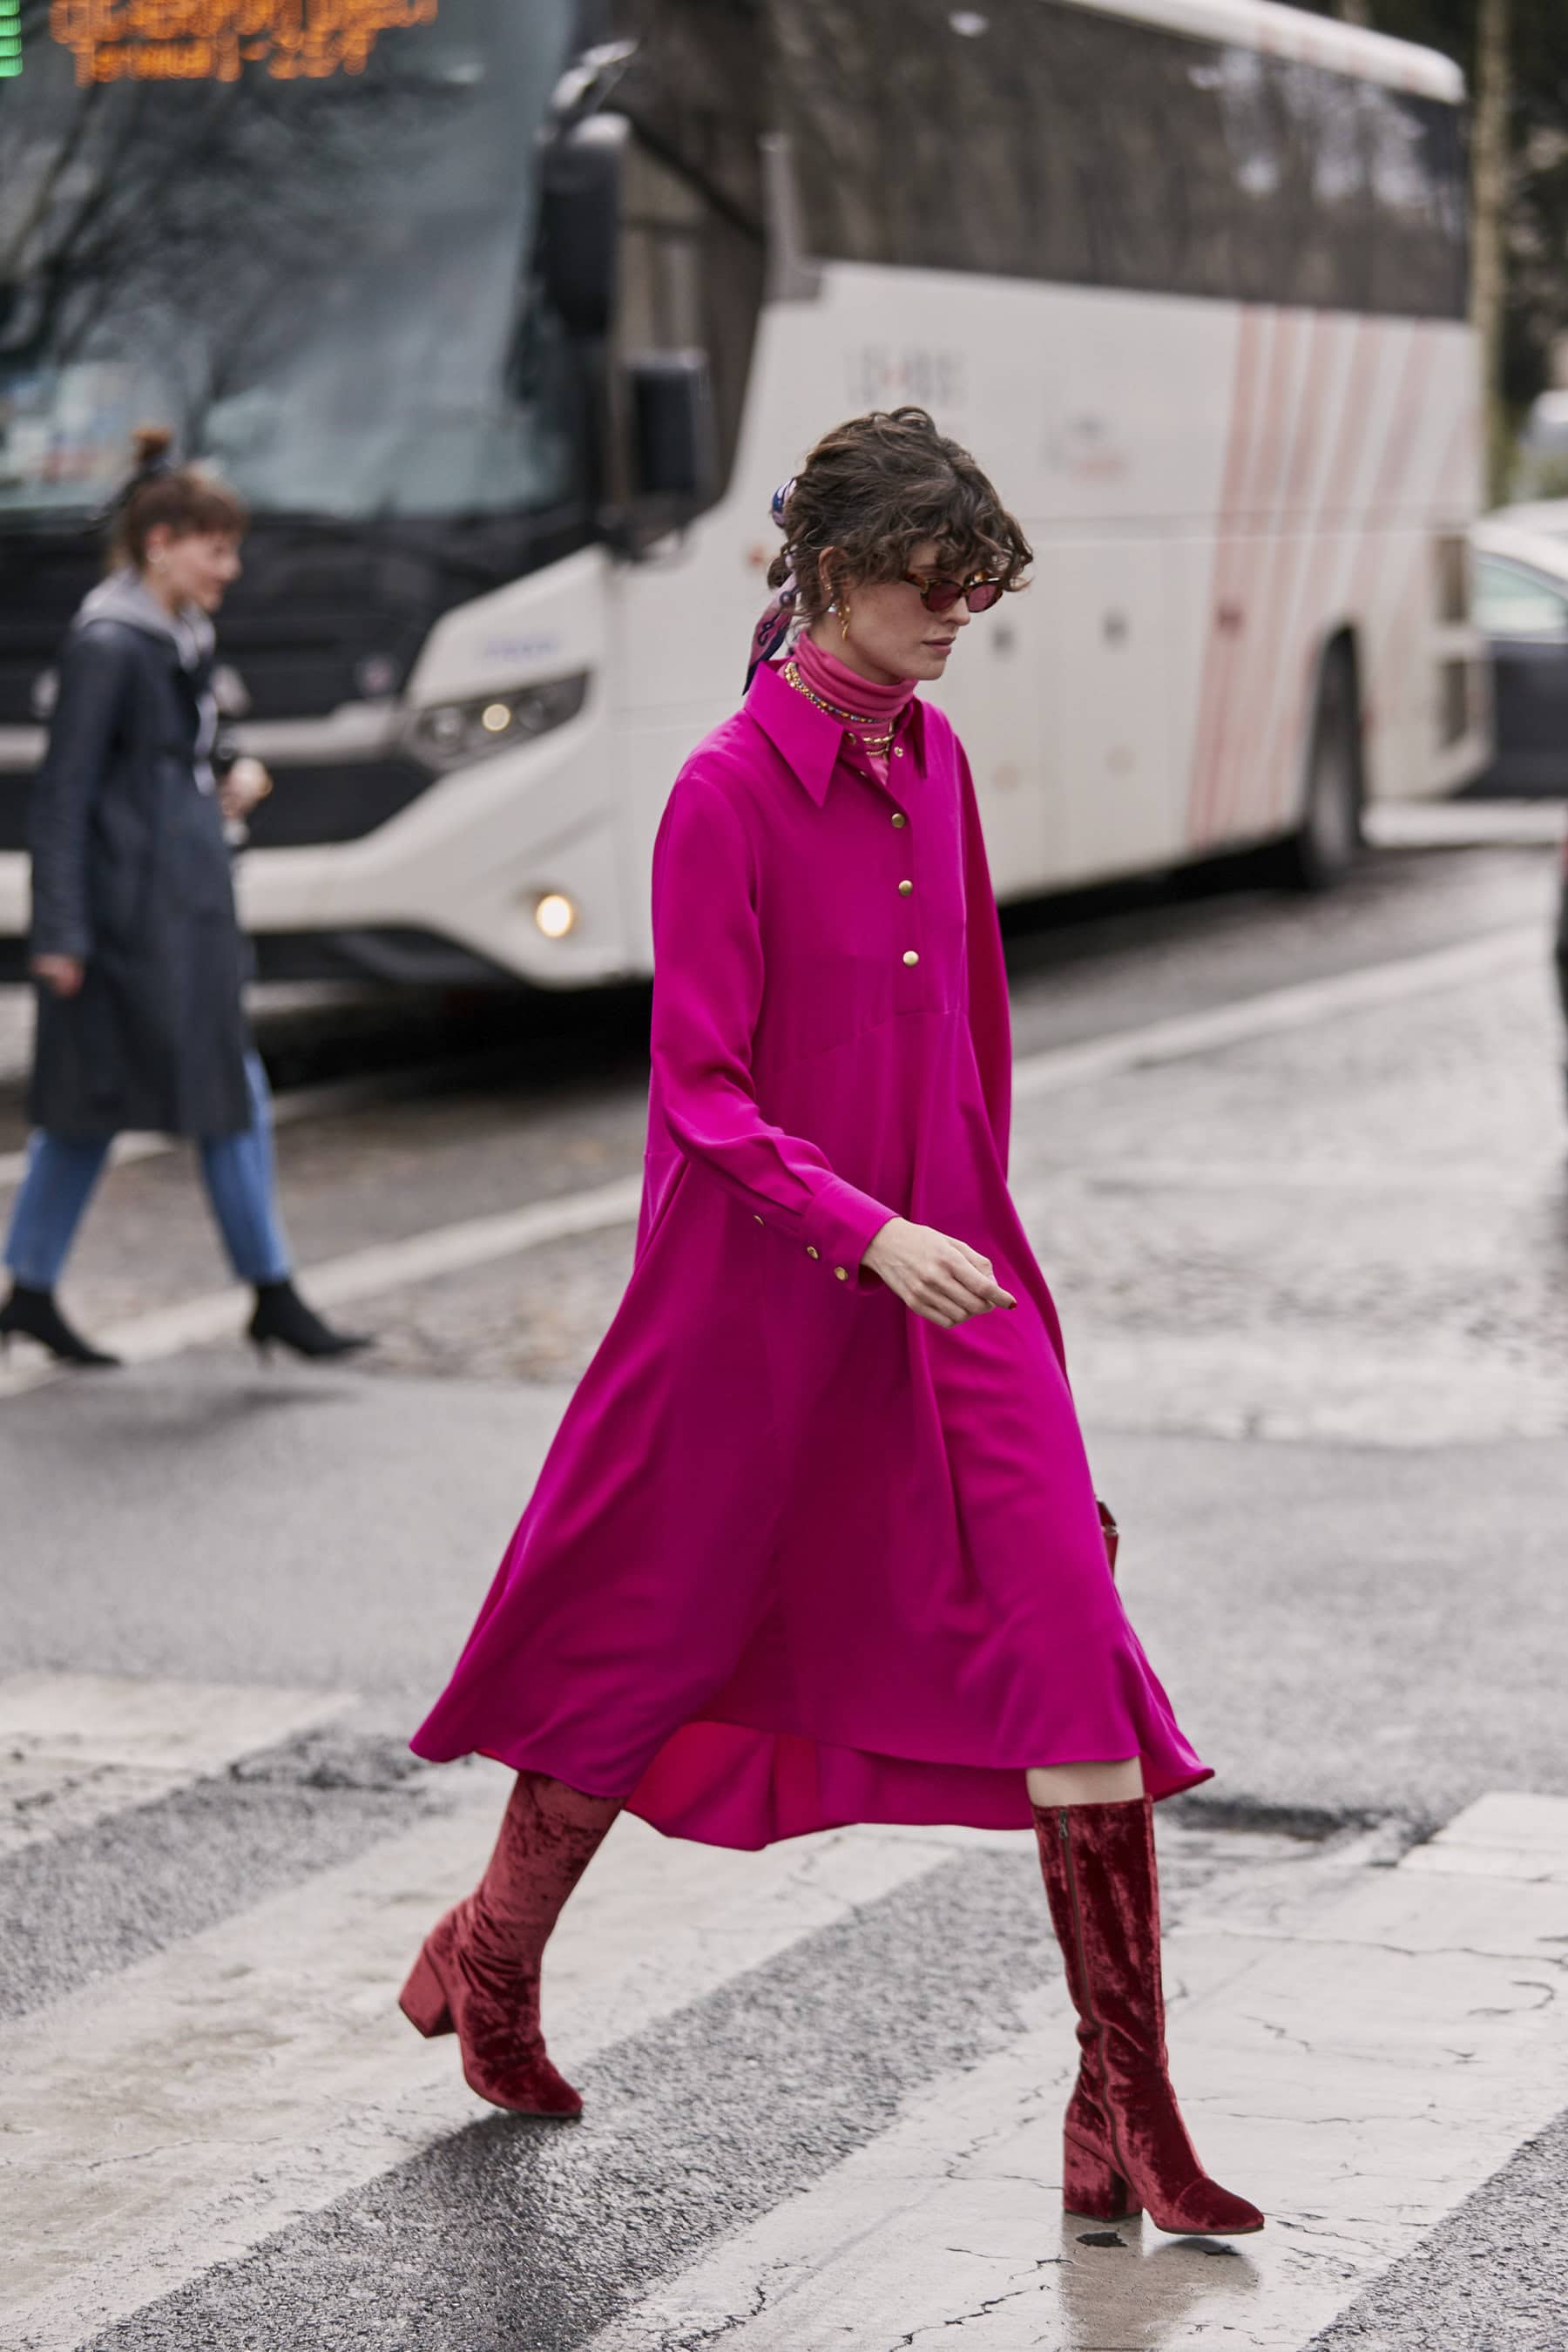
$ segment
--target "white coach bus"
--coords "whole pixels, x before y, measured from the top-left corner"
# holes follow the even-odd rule
[[[916,400],[981,457],[1037,545],[1036,584],[970,630],[943,696],[969,746],[1004,900],[1272,842],[1300,880],[1330,879],[1352,854],[1363,797],[1444,794],[1484,763],[1488,714],[1480,643],[1468,620],[1465,531],[1479,499],[1478,380],[1468,300],[1460,75],[1435,54],[1263,0],[389,0],[125,11],[88,0],[22,6],[22,49],[0,91],[0,954],[19,972],[26,919],[23,810],[60,631],[94,568],[95,522],[135,421],[162,418],[243,488],[256,524],[222,632],[240,736],[275,772],[241,872],[263,974],[449,982],[503,974],[557,988],[647,973],[649,845],[680,757],[735,702],[774,538],[768,499],[816,431],[850,411]]]

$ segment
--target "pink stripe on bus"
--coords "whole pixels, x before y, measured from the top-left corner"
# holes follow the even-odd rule
[[[1254,638],[1256,653],[1226,800],[1220,811],[1220,827],[1226,835],[1265,829],[1264,814],[1273,796],[1262,759],[1285,663],[1271,650],[1289,642],[1285,634],[1310,545],[1310,522],[1305,511],[1323,437],[1321,400],[1324,380],[1337,344],[1340,320],[1335,313],[1313,312],[1308,325],[1305,377],[1297,404],[1284,484],[1268,548],[1265,578],[1260,583]]]
[[[1292,353],[1302,325],[1300,312],[1274,311],[1267,384],[1255,423],[1252,466],[1247,488],[1233,599],[1238,616],[1229,634],[1228,659],[1218,681],[1214,740],[1205,797],[1202,838],[1206,842],[1219,838],[1230,772],[1244,720],[1250,677],[1268,658],[1267,648],[1257,640],[1257,587],[1269,551],[1270,535],[1267,526],[1276,484],[1283,470],[1287,406],[1283,388],[1289,382]]]
[[[1385,321],[1358,315],[1351,326],[1351,349],[1342,381],[1333,451],[1324,474],[1314,522],[1312,544],[1301,596],[1301,632],[1295,644],[1281,649],[1280,670],[1286,691],[1260,758],[1268,790],[1261,813],[1266,830],[1282,814],[1295,775],[1292,747],[1299,747],[1306,701],[1315,684],[1320,625],[1319,612],[1338,552],[1338,539],[1363,457],[1369,417],[1368,394]]]
[[[1426,342],[1418,322],[1413,320],[1370,495],[1357,502],[1359,520],[1346,593],[1334,624],[1342,617],[1353,625],[1361,616],[1384,551],[1387,526],[1384,512],[1396,499],[1419,441],[1414,428],[1427,359]],[[1277,784],[1276,816],[1284,816],[1298,772],[1297,758],[1304,752],[1321,632],[1316,628],[1304,652],[1295,743],[1285,747]],[[1380,673],[1374,649],[1363,633],[1362,682]]]
[[[1199,697],[1194,717],[1188,793],[1187,837],[1194,847],[1205,838],[1204,825],[1215,714],[1228,646],[1225,637],[1236,551],[1236,523],[1240,506],[1252,432],[1254,395],[1266,314],[1249,306],[1239,310],[1221,492],[1215,521],[1215,536],[1205,610],[1205,629]]]

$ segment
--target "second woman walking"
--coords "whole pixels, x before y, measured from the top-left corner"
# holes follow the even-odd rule
[[[298,1294],[276,1202],[268,1088],[243,1008],[247,953],[237,914],[224,817],[240,818],[268,781],[255,762],[221,781],[215,769],[219,720],[212,688],[214,614],[239,569],[246,510],[232,488],[204,469],[170,463],[167,433],[151,427],[138,436],[135,469],[117,507],[110,575],[86,597],[64,647],[47,755],[33,793],[31,967],[37,1000],[28,1158],[5,1247],[13,1286],[0,1311],[0,1342],[23,1335],[77,1368],[114,1362],[69,1324],[55,1295],[73,1242],[117,1133],[141,1129],[195,1139],[210,1203],[235,1274],[256,1291],[249,1338],[310,1357],[335,1356],[365,1343],[326,1325]]]

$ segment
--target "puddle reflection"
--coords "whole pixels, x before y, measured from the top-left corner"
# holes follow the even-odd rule
[[[1222,2239],[1166,2239],[1141,2218],[1110,2227],[1074,2218],[1063,2220],[1058,2288],[1063,2325],[1062,2352],[1080,2352],[1109,2345],[1145,2347],[1148,2352],[1177,2343],[1180,2333],[1198,2315],[1222,2323],[1262,2283],[1256,2263],[1237,2245]]]

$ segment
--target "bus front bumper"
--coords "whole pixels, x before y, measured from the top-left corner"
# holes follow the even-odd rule
[[[642,964],[625,898],[605,730],[592,703],[581,717],[549,736],[442,776],[406,775],[391,761],[310,771],[310,801],[301,802],[305,777],[284,767],[275,771],[279,810],[264,802],[257,827],[262,840],[237,860],[240,919],[254,942],[261,979],[362,979],[400,985],[488,985],[508,981],[563,991],[636,977]],[[0,846],[0,980],[25,977],[29,884],[20,815],[24,778],[4,777],[9,809]],[[288,845],[266,844],[284,814]]]

